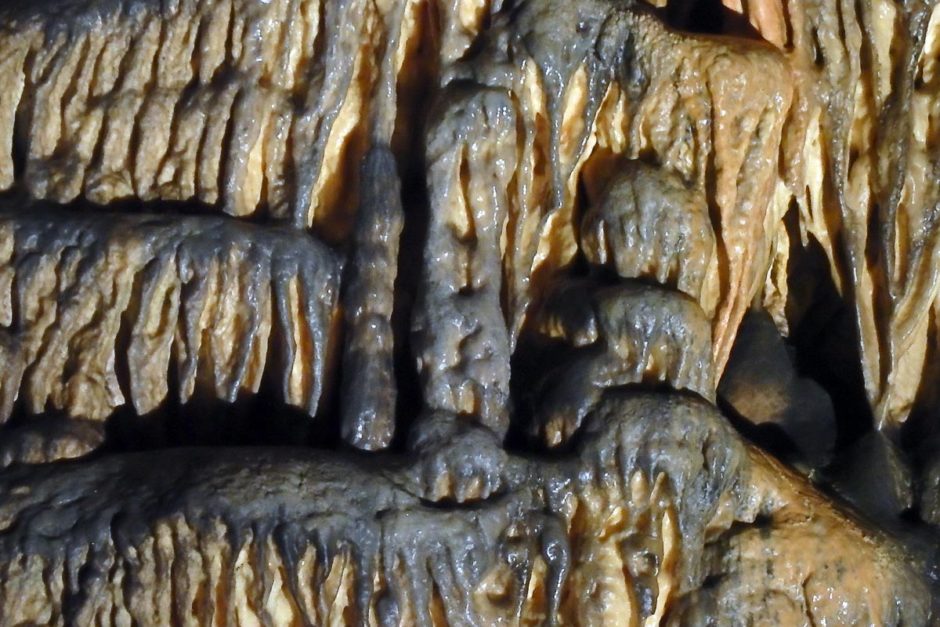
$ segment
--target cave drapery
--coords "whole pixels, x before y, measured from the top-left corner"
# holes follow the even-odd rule
[[[940,240],[940,7],[928,0],[657,0],[10,0],[0,10],[0,624],[325,624],[926,625],[937,619],[940,579]]]

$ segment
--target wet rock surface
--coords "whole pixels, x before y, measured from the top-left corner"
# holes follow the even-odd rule
[[[213,217],[172,217],[141,214],[66,214],[56,208],[32,206],[25,210],[7,208],[0,216],[4,269],[0,290],[4,319],[2,353],[5,369],[0,419],[8,417],[17,399],[33,414],[50,407],[79,418],[102,420],[127,401],[142,415],[156,409],[169,394],[169,380],[178,383],[172,394],[184,402],[200,388],[233,403],[243,391],[257,392],[267,367],[277,369],[284,400],[315,415],[327,377],[342,260],[334,251],[299,231],[280,228],[266,229]]]
[[[722,417],[706,403],[678,396],[612,393],[599,404],[584,442],[568,457],[550,460],[512,458],[511,482],[500,496],[473,507],[430,505],[411,492],[401,470],[404,460],[381,456],[362,464],[332,454],[301,449],[192,449],[117,455],[102,459],[14,469],[0,478],[4,615],[17,622],[86,622],[101,619],[210,623],[214,621],[401,623],[559,622],[632,619],[687,624],[717,615],[783,620],[924,624],[928,609],[924,586],[891,542],[870,536],[796,477],[760,453],[741,445]],[[768,585],[775,589],[772,604],[762,603]],[[792,544],[817,546],[817,551],[791,550]]]
[[[861,3],[702,2],[349,0],[19,0],[0,5],[0,327],[0,622],[7,624],[930,624],[940,578],[938,465],[916,442],[936,437],[937,302],[937,145],[940,9],[930,3]],[[822,302],[846,321],[819,352],[784,337],[835,323]],[[860,371],[841,388],[811,373]]]

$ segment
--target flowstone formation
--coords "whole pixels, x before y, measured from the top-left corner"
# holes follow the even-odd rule
[[[937,619],[940,578],[940,426],[936,394],[937,344],[940,9],[928,2],[841,2],[563,0],[17,0],[0,5],[0,508],[0,624],[324,624],[928,625]]]

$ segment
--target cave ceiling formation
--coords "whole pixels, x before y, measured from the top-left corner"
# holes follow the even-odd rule
[[[940,10],[933,1],[714,0],[9,0],[0,11],[0,624],[326,624],[929,625],[940,612],[940,34]]]

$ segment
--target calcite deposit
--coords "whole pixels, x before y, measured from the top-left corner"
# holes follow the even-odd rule
[[[285,400],[315,415],[328,369],[342,262],[332,250],[294,229],[266,228],[208,217],[173,217],[142,214],[69,214],[33,206],[23,213],[9,209],[0,216],[5,246],[2,300],[8,339],[1,354],[6,365],[0,418],[6,418],[17,399],[29,413],[41,413],[47,406],[76,417],[102,421],[127,401],[141,414],[152,412],[167,398],[172,369],[176,386],[172,396],[185,403],[199,386],[232,403],[243,392],[257,392],[265,371],[277,369]]]
[[[930,607],[925,585],[908,567],[902,554],[817,494],[803,480],[739,441],[723,417],[704,401],[678,396],[612,391],[598,405],[584,442],[569,456],[553,459],[512,459],[506,492],[473,507],[444,507],[423,502],[413,490],[407,460],[383,455],[360,464],[336,454],[292,448],[190,449],[115,455],[96,461],[18,468],[4,474],[0,487],[3,614],[10,623],[87,623],[454,624],[544,623],[703,624],[720,617],[779,624],[925,624]]]
[[[670,625],[929,625],[940,609],[940,413],[937,314],[940,297],[940,154],[940,8],[927,1],[656,0],[11,0],[0,12],[0,624],[386,625],[581,624]]]
[[[936,213],[940,202],[937,149],[940,95],[940,12],[933,1],[901,3],[880,0],[852,5],[800,2],[785,10],[777,0],[729,1],[729,6],[746,14],[768,41],[783,49],[794,72],[795,103],[783,146],[800,215],[800,234],[804,245],[812,238],[829,256],[834,281],[855,310],[866,393],[880,428],[895,429],[915,410],[922,383],[931,376],[938,337],[934,329],[938,289]]]

